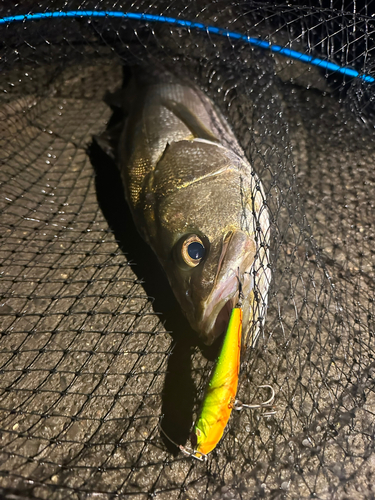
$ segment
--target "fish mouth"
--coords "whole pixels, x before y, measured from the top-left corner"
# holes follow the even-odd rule
[[[197,330],[204,341],[208,345],[212,344],[220,335],[226,331],[232,310],[239,301],[240,282],[242,288],[242,292],[246,306],[253,281],[250,273],[254,259],[253,243],[247,234],[241,231],[236,231],[229,234],[224,240],[216,276],[211,290],[208,296],[200,305],[197,317]],[[248,318],[248,314],[245,314],[244,320]]]
[[[227,282],[224,290],[228,291],[224,295],[222,287],[218,287],[213,294],[203,311],[199,329],[204,340],[207,345],[211,344],[220,336],[225,332],[228,326],[230,317],[232,310],[238,302],[239,298],[239,288],[237,276],[234,274],[233,278]],[[218,298],[217,295],[218,295],[225,298]]]
[[[211,316],[214,318],[208,317],[206,321],[207,325],[203,325],[203,329],[205,332],[206,344],[212,344],[215,339],[222,335],[228,326],[231,313],[236,304],[236,299],[232,298],[227,300],[221,308],[215,318],[215,313]],[[220,303],[219,307],[222,305]]]

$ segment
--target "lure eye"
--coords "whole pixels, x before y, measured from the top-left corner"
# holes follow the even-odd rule
[[[196,235],[191,235],[186,238],[182,244],[181,250],[181,254],[184,261],[189,267],[196,267],[200,262],[203,258],[205,254],[205,248],[201,239]]]

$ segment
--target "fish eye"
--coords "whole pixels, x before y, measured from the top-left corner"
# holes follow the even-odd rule
[[[196,267],[204,257],[206,251],[203,243],[201,239],[196,235],[191,235],[186,238],[182,244],[181,249],[181,254],[184,261],[189,267]]]

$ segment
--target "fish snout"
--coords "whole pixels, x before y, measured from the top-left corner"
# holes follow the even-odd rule
[[[256,250],[253,238],[241,230],[236,230],[226,234],[221,245],[221,251],[217,253],[216,275],[209,289],[203,286],[204,280],[204,274],[201,278],[201,282],[192,287],[192,299],[195,304],[194,314],[190,321],[191,325],[200,335],[204,342],[208,345],[212,344],[227,328],[231,312],[239,300],[240,282],[246,308],[246,300],[253,286],[253,279],[251,272]]]

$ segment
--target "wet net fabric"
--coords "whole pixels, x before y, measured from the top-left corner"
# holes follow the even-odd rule
[[[359,72],[354,79],[337,71],[314,66],[224,35],[171,23],[107,17],[29,19],[0,25],[1,46],[0,294],[0,496],[7,498],[125,498],[192,499],[303,498],[373,498],[375,465],[374,445],[375,379],[374,348],[374,85],[360,75],[374,75],[374,2],[294,2],[278,8],[266,2],[153,2],[113,3],[43,2],[1,8],[1,17],[33,12],[86,10],[146,13],[193,21],[258,38]],[[234,412],[220,444],[204,464],[185,457],[160,433],[159,422],[175,441],[185,445],[217,353],[202,344],[184,319],[153,254],[138,235],[131,218],[115,164],[94,140],[117,119],[105,96],[124,85],[127,65],[155,65],[183,75],[209,95],[226,117],[264,187],[271,223],[270,263],[272,274],[267,316],[258,343],[243,356],[238,395],[242,402],[256,403],[269,397],[261,385],[268,384],[275,390],[275,414],[267,417],[262,410]]]

